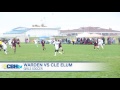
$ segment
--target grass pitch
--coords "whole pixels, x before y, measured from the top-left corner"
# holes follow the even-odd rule
[[[9,54],[5,55],[3,50],[1,51],[0,52],[0,62],[4,62],[2,61],[9,62],[17,62],[28,61],[26,62],[33,61],[46,61],[44,62],[49,61],[47,62],[54,61],[80,61],[78,62],[87,61],[91,62],[95,61],[108,63],[107,64],[109,69],[107,70],[109,71],[99,72],[0,72],[0,78],[120,78],[120,45],[117,44],[113,45],[105,45],[104,48],[105,48],[104,50],[100,49],[101,50],[95,50],[93,49],[93,45],[80,45],[64,44],[62,45],[65,52],[65,53],[61,55],[62,54],[57,54],[57,56],[54,56],[54,46],[51,44],[47,44],[45,45],[46,49],[44,52],[40,43],[38,47],[36,47],[34,43],[24,44],[26,43],[21,43],[21,47],[19,47],[17,46],[16,54],[14,54],[13,49],[11,49],[8,45],[8,53]]]

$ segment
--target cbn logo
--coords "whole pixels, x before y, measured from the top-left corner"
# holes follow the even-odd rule
[[[4,64],[2,67],[5,69],[18,69],[22,68],[22,65],[14,64]]]

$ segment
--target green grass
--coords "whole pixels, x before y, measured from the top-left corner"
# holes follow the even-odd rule
[[[46,44],[46,48],[48,48],[44,51],[43,52],[42,47],[39,43],[39,47],[36,47],[33,43],[29,44],[26,44],[22,43],[20,49],[17,45],[17,50],[15,55],[12,49],[8,47],[8,55],[6,55],[5,56],[4,51],[0,51],[0,61],[3,62],[3,61],[8,62],[8,61],[13,62],[13,61],[17,62],[21,61],[44,61],[42,62],[51,61],[88,61],[92,62],[95,61],[100,61],[105,63],[109,66],[105,68],[110,68],[106,71],[96,72],[0,72],[0,78],[120,78],[120,45],[105,45],[104,48],[105,48],[104,50],[100,49],[101,50],[95,50],[93,49],[93,45],[77,45],[67,44],[63,44],[63,46],[65,53],[61,55],[62,54],[57,54],[57,56],[54,56],[54,46],[50,44]]]

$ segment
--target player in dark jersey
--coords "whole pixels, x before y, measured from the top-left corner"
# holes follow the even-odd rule
[[[12,41],[12,48],[14,49],[14,53],[16,53],[16,46],[17,42],[15,38],[13,38]]]
[[[59,40],[57,41],[60,42],[59,44],[59,48],[60,50],[58,51],[63,51],[60,53],[64,53],[61,43],[62,42]]]
[[[98,49],[98,39],[96,39],[98,38],[94,39],[94,50],[97,49]]]
[[[21,47],[19,38],[18,37],[17,42],[18,46]]]
[[[45,41],[43,40],[42,39],[41,43],[43,50],[47,49],[45,47]]]

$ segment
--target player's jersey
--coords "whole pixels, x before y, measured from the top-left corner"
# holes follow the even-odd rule
[[[98,46],[98,39],[96,37],[94,40],[94,46]]]
[[[10,45],[12,45],[12,42],[11,44],[12,40],[9,40],[8,43]]]
[[[34,43],[37,44],[37,40],[34,40]]]
[[[98,45],[99,45],[103,44],[103,40],[102,39],[98,39]]]
[[[62,46],[60,41],[59,46],[60,49]]]
[[[20,44],[20,40],[18,38],[17,40],[17,44]]]
[[[16,43],[17,43],[15,39],[12,40],[12,45],[16,47]]]
[[[57,49],[58,51],[59,47],[59,43],[61,42],[56,41],[55,40],[53,44],[55,45],[55,49]]]
[[[2,43],[3,49],[7,49],[7,46],[4,42]]]
[[[44,46],[45,42],[43,39],[41,42],[42,46]]]

